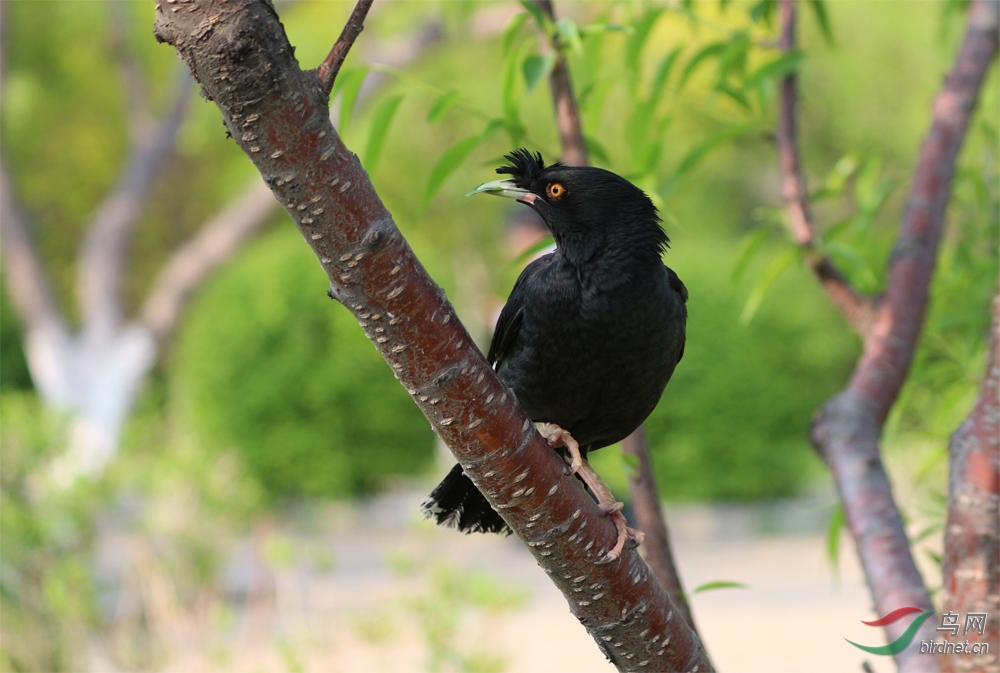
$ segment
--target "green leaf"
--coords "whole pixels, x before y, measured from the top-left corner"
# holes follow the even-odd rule
[[[821,188],[809,196],[811,201],[831,197],[837,197],[842,195],[847,182],[850,178],[857,171],[860,164],[857,153],[851,152],[841,157],[827,175]]]
[[[502,40],[502,55],[506,58],[509,54],[514,42],[520,33],[523,26],[529,15],[524,13],[517,13],[511,20],[504,32]]]
[[[556,26],[557,35],[561,38],[560,44],[567,46],[575,53],[579,55],[583,55],[583,46],[579,29],[571,19],[565,18],[559,20]]]
[[[692,594],[696,594],[714,590],[732,588],[739,588],[746,589],[750,587],[742,583],[731,581],[713,581],[701,585],[695,588],[692,592]]]
[[[813,11],[814,16],[828,45],[832,46],[834,41],[828,15],[826,9],[824,0],[810,0],[810,5]]]
[[[461,98],[460,92],[453,90],[445,93],[438,97],[428,112],[427,121],[432,124],[441,120],[445,115]]]
[[[625,26],[617,24],[612,24],[604,22],[595,22],[578,28],[581,35],[596,35],[609,32],[621,32],[629,34],[634,32],[630,26]]]
[[[716,89],[720,88],[732,70],[741,73],[745,70],[746,57],[751,45],[750,37],[744,32],[740,32],[731,38],[719,57]]]
[[[727,48],[728,43],[720,40],[708,44],[703,47],[690,59],[682,72],[678,85],[678,91],[684,86],[694,71],[701,63],[707,59],[720,54]]]
[[[653,9],[644,14],[633,26],[634,31],[628,41],[626,47],[625,62],[626,68],[630,75],[633,85],[639,81],[639,63],[642,51],[651,31],[663,10],[659,9]]]
[[[610,163],[610,159],[606,151],[601,143],[593,137],[585,135],[584,139],[587,147],[588,153],[598,162],[606,165]]]
[[[674,173],[665,181],[659,192],[663,198],[675,187],[682,177],[692,170],[713,149],[724,141],[736,136],[751,132],[762,128],[757,122],[725,126],[714,133],[696,145],[683,157]]]
[[[630,479],[639,471],[640,461],[638,457],[632,454],[622,453],[621,458],[626,476]]]
[[[944,523],[939,521],[931,524],[925,528],[913,538],[911,544],[914,545],[939,532],[944,528]]]
[[[761,0],[750,9],[750,18],[756,23],[761,23],[770,26],[774,10],[776,6],[776,0]]]
[[[519,116],[520,106],[520,93],[517,86],[519,70],[518,66],[520,59],[519,53],[511,53],[506,59],[502,85],[502,105],[504,121],[515,145],[518,143],[522,127]]]
[[[748,298],[740,317],[741,324],[746,325],[750,323],[768,293],[784,273],[798,260],[800,253],[796,248],[789,248],[776,255],[765,268],[751,292]]]
[[[759,227],[744,236],[740,244],[731,272],[730,277],[731,283],[737,284],[742,277],[750,263],[768,237],[768,232],[764,227]]]
[[[879,283],[874,271],[868,262],[859,252],[848,246],[837,242],[825,241],[824,248],[844,270],[849,279],[863,291],[873,291],[878,287]]]
[[[747,112],[751,111],[750,103],[742,91],[731,86],[727,83],[720,81],[716,86],[716,90],[731,99]]]
[[[345,135],[353,112],[354,105],[361,87],[369,71],[368,66],[361,66],[340,73],[336,79],[331,96],[340,95],[340,104],[337,130],[341,136]]]
[[[526,57],[522,64],[522,70],[527,90],[530,92],[534,90],[541,78],[549,73],[555,61],[555,54],[551,52],[543,57],[538,55],[533,54]]]
[[[373,172],[380,156],[389,127],[402,99],[402,95],[395,95],[383,102],[373,114],[371,126],[363,164],[369,173]]]
[[[874,194],[879,181],[883,161],[881,157],[875,155],[871,155],[867,157],[857,175],[854,187],[854,197],[859,206],[870,201]]]
[[[647,100],[655,102],[659,99],[672,70],[683,49],[683,46],[677,46],[661,61],[651,85]]]
[[[422,207],[426,208],[430,200],[452,173],[462,164],[477,145],[505,125],[501,120],[491,120],[480,134],[466,138],[457,142],[445,151],[432,170],[428,181],[428,185],[424,195]]]
[[[759,86],[764,79],[777,79],[795,71],[806,56],[801,50],[793,50],[779,56],[772,60],[764,63],[757,68],[747,79],[746,86],[751,87]]]
[[[842,505],[838,503],[835,507],[831,515],[827,530],[826,549],[826,555],[835,579],[839,582],[839,560],[840,536],[845,524],[845,513]]]
[[[538,27],[542,29],[547,36],[551,36],[551,20],[539,7],[529,0],[520,0],[520,4],[525,8],[534,19]]]

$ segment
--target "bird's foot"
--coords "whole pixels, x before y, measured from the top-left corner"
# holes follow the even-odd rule
[[[580,469],[584,462],[578,443],[569,432],[565,430],[558,425],[551,423],[540,423],[535,423],[536,428],[542,436],[548,442],[549,446],[554,448],[561,446],[565,447],[569,454],[567,461],[568,467],[564,474],[576,474]]]
[[[601,559],[596,562],[598,564],[606,564],[618,559],[627,544],[629,549],[633,549],[639,546],[644,540],[645,535],[642,531],[627,526],[625,516],[620,513],[619,509],[608,513],[618,532],[616,544]],[[623,503],[616,503],[620,505]]]

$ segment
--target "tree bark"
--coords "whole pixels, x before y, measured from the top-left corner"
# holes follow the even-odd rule
[[[964,620],[971,612],[987,615],[984,635],[960,632],[951,638],[957,642],[984,642],[995,648],[1000,641],[1000,536],[997,529],[1000,516],[1000,294],[993,303],[993,315],[987,363],[976,404],[966,419],[953,435],[949,446],[950,468],[948,507],[943,560],[943,610],[961,615],[964,632]],[[985,654],[947,654],[942,656],[943,669],[948,672],[971,671],[1000,672],[1000,654],[995,649]]]
[[[831,293],[835,303],[863,336],[865,348],[846,389],[823,405],[811,428],[812,443],[831,469],[879,616],[906,605],[932,611],[930,598],[912,557],[909,543],[880,454],[879,443],[885,419],[907,376],[922,325],[955,164],[982,82],[996,53],[1000,5],[994,0],[977,0],[971,4],[966,34],[943,89],[934,102],[932,127],[921,148],[897,241],[890,259],[886,292],[872,302],[871,315],[857,300],[845,301]],[[817,233],[807,207],[804,180],[798,165],[794,131],[794,75],[789,75],[779,86],[779,137],[788,204],[797,242],[810,245]],[[894,656],[901,671],[938,671],[938,660],[911,647]],[[781,0],[782,49],[794,48],[795,0]],[[889,640],[898,638],[909,624],[904,620],[885,626]],[[927,620],[917,634],[918,639],[933,640],[936,635],[934,624]],[[814,266],[818,277],[829,288],[829,276]]]
[[[574,615],[584,624],[602,650],[620,670],[711,671],[696,636],[676,614],[670,600],[634,549],[612,564],[595,564],[616,539],[616,530],[575,479],[563,475],[563,465],[483,358],[440,290],[427,275],[398,230],[355,155],[348,151],[329,122],[327,97],[316,71],[301,71],[273,7],[265,0],[205,1],[157,3],[156,37],[173,45],[188,64],[207,97],[218,105],[232,137],[245,151],[302,232],[330,279],[329,293],[348,308],[469,475],[564,594]]]

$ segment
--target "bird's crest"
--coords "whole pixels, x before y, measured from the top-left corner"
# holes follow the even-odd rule
[[[496,169],[497,174],[510,174],[517,185],[525,188],[532,183],[537,176],[545,169],[561,165],[559,161],[546,168],[542,155],[537,151],[533,156],[526,148],[519,148],[504,157],[510,164]]]

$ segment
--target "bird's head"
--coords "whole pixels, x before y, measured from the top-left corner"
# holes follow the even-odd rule
[[[659,259],[668,242],[654,205],[645,193],[623,178],[609,171],[593,167],[570,167],[557,162],[546,167],[540,153],[532,154],[523,147],[506,156],[509,164],[499,168],[495,172],[511,176],[481,185],[469,194],[486,193],[515,199],[532,207],[544,220],[563,252],[582,261],[604,252],[627,252],[631,255]]]

